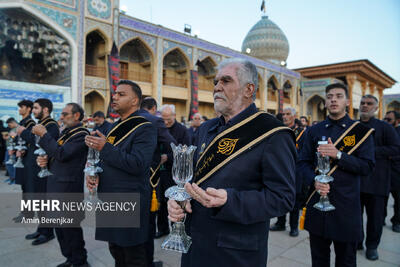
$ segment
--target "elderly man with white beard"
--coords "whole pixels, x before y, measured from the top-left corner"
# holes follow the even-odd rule
[[[186,230],[192,238],[192,244],[188,253],[182,255],[182,266],[254,266],[265,267],[267,262],[268,232],[270,218],[281,216],[292,209],[295,199],[295,172],[296,150],[293,132],[269,114],[262,111],[258,112],[254,103],[257,86],[257,70],[254,64],[246,60],[234,58],[220,62],[214,84],[214,108],[221,116],[203,123],[196,131],[194,141],[197,148],[194,158],[194,176],[192,184],[186,183],[185,188],[192,197],[192,201],[185,203],[185,210],[173,200],[169,200],[168,205],[169,217],[171,221],[176,222],[183,219],[185,211],[189,212],[186,221]]]

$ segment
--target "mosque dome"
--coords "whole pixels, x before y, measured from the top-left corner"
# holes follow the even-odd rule
[[[262,16],[262,19],[257,22],[251,29],[247,34],[242,44],[242,52],[263,60],[277,64],[279,64],[283,61],[287,62],[286,61],[289,53],[289,44],[287,39],[285,35],[281,29],[272,21],[266,16]]]

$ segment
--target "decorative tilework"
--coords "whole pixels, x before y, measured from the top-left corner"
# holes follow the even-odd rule
[[[85,19],[85,32],[88,33],[97,28],[101,29],[106,35],[107,37],[111,37],[112,35],[112,26],[108,24],[97,21],[96,21],[89,19]]]
[[[195,70],[197,70],[197,67],[196,69],[195,65],[197,61],[198,59],[199,61],[199,54],[198,56],[199,51],[195,46],[193,49],[192,65],[193,65]]]
[[[77,0],[37,0],[35,1],[39,2],[57,7],[66,9],[74,11],[77,11]]]
[[[389,95],[384,95],[383,97],[384,101],[396,101],[400,102],[400,94],[391,94]]]
[[[181,48],[181,49],[189,59],[190,63],[192,61],[193,53],[192,48],[181,44],[176,43],[172,41],[164,40],[163,43],[163,52],[164,56],[167,52],[174,50],[173,49],[178,47]]]
[[[198,52],[199,50],[199,58],[198,58],[201,62],[204,58],[209,57],[211,57],[215,62],[218,65],[222,58],[220,57],[222,56],[212,53],[210,53],[210,52],[199,49]]]
[[[120,44],[121,43],[119,39],[119,9],[117,8],[114,9],[113,24],[114,27],[113,32],[113,41],[114,39],[116,44]]]
[[[276,76],[275,77],[280,84],[280,82],[281,74],[277,72],[269,71],[267,78],[268,81],[272,76]]]
[[[18,90],[6,89],[0,88],[0,99],[13,99],[11,100],[20,99],[25,99],[34,101],[35,100],[39,98],[47,98],[53,102],[54,103],[60,103],[64,102],[63,94],[57,93],[51,93],[35,91]]]
[[[156,38],[149,35],[148,35],[134,31],[125,29],[120,29],[119,32],[119,45],[123,44],[124,42],[128,40],[136,37],[140,37],[151,49],[153,53],[155,52],[156,48]]]
[[[107,88],[106,83],[106,79],[102,78],[92,77],[86,76],[85,79],[85,88],[92,89],[105,89]]]
[[[86,95],[90,93],[95,91],[96,92],[100,94],[104,97],[105,100],[107,96],[106,95],[106,89],[95,89],[95,90],[92,88],[85,88],[84,93]]]
[[[219,54],[229,57],[237,57],[247,59],[259,66],[261,66],[274,71],[287,74],[296,78],[300,78],[300,74],[285,68],[263,61],[262,60],[245,55],[237,51],[224,47],[195,38],[177,32],[153,25],[139,21],[129,17],[120,14],[120,25],[146,32],[164,38],[177,41],[183,43],[188,44],[189,46],[201,48],[209,51],[213,51]]]
[[[94,16],[95,17],[107,20],[110,19],[111,15],[111,1],[109,0],[88,0],[87,3],[87,9],[90,15]]]
[[[38,10],[58,24],[75,38],[76,38],[77,24],[77,18],[74,16],[60,11],[37,5],[33,4],[29,4]]]
[[[87,2],[82,0],[80,1],[79,12],[80,16],[79,17],[80,22],[79,24],[79,28],[78,49],[78,83],[77,102],[83,104],[82,97],[83,76],[84,57],[83,58],[84,48],[84,37],[85,39],[84,29],[85,17],[84,19],[85,14],[84,9],[85,11],[85,2]]]

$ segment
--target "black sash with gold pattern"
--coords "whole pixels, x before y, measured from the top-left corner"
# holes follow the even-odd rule
[[[217,135],[207,147],[201,155],[196,165],[195,177],[194,181],[199,184],[210,177],[210,176],[232,160],[248,149],[256,145],[269,136],[279,131],[286,130],[292,133],[294,132],[289,128],[284,126],[270,114],[263,112],[257,112],[251,116]]]
[[[375,130],[373,129],[361,124],[359,121],[355,121],[335,142],[334,145],[338,150],[348,154],[352,154],[368,137]],[[338,165],[334,165],[336,166],[331,166],[331,171],[327,174],[330,175],[337,169]]]
[[[107,142],[115,146],[116,146],[120,143],[139,127],[145,124],[152,124],[142,116],[132,116],[119,123],[111,129],[107,136]]]
[[[350,155],[373,133],[374,129],[368,127],[363,125],[359,121],[355,121],[335,142],[334,145],[338,150],[346,153]],[[300,217],[299,225],[299,229],[302,230],[304,229],[304,226],[306,215],[307,206],[316,192],[318,191],[314,189],[308,197],[306,201],[302,210],[302,213]],[[326,174],[330,176],[335,172],[339,165],[336,164],[332,167],[332,163],[337,163],[336,161],[331,161],[331,170]]]
[[[22,126],[26,127],[24,128],[29,128],[34,126],[36,124],[34,120],[31,118],[28,119],[28,120],[24,122]]]
[[[89,133],[89,132],[85,127],[81,126],[79,127],[78,127],[69,131],[61,136],[57,141],[57,143],[61,146],[68,142],[72,137],[77,135],[80,134],[88,135]]]
[[[38,123],[46,127],[51,124],[53,124],[57,125],[58,128],[58,124],[57,121],[56,121],[53,119],[49,117],[48,117],[42,121],[41,121]]]

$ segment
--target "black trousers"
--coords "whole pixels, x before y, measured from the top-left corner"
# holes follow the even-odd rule
[[[299,214],[299,210],[297,209],[295,209],[290,212],[289,213],[289,220],[290,228],[293,229],[297,229],[298,227]],[[285,226],[286,222],[286,213],[285,215],[278,217],[277,223],[276,224],[281,226]]]
[[[335,261],[335,267],[347,267],[356,266],[356,260],[357,242],[343,242],[335,241],[330,239],[326,239],[317,235],[310,234],[310,243],[312,262],[312,267],[330,267],[330,247],[333,241],[336,256]]]
[[[393,225],[397,225],[400,224],[400,191],[391,191],[391,193],[394,199],[394,214],[392,218],[391,217],[391,221]]]
[[[398,190],[392,190],[391,193],[394,200],[394,214],[392,218],[391,219],[392,225],[396,225],[400,224],[400,191]],[[385,199],[385,203],[384,216],[386,219],[387,213],[387,206],[389,197],[387,197]]]
[[[149,235],[148,240],[145,244],[146,247],[147,261],[150,265],[151,266],[153,262],[154,258],[154,239],[156,231],[156,212],[150,212],[150,217],[149,215],[150,220],[149,225]]]
[[[361,193],[360,197],[361,201],[361,211],[362,215],[365,207],[366,212],[367,216],[367,222],[365,244],[368,249],[377,249],[378,245],[379,245],[382,233],[384,214],[384,209],[385,197],[383,196],[374,195],[366,193]],[[363,241],[365,235],[363,230]]]
[[[62,254],[66,259],[74,265],[81,265],[87,262],[87,252],[85,248],[85,243],[83,237],[83,232],[81,227],[77,227],[75,228],[56,228],[55,230]]]
[[[146,244],[140,244],[135,246],[123,247],[117,245],[113,243],[109,243],[109,249],[111,254],[115,260],[115,267],[147,267],[150,265],[147,261],[146,248]]]
[[[296,194],[296,198],[295,203],[293,210],[289,212],[289,224],[291,229],[296,229],[298,228],[299,216],[299,210],[302,204],[304,198],[302,194]],[[278,219],[276,223],[277,225],[284,226],[286,225],[286,213],[285,215],[278,217]]]
[[[168,198],[165,197],[165,191],[170,187],[175,185],[175,184],[172,179],[172,177],[171,170],[161,170],[160,175],[160,186],[159,193],[158,197],[160,205],[157,215],[157,228],[159,232],[168,233],[169,233],[168,212],[167,208],[167,204]]]

